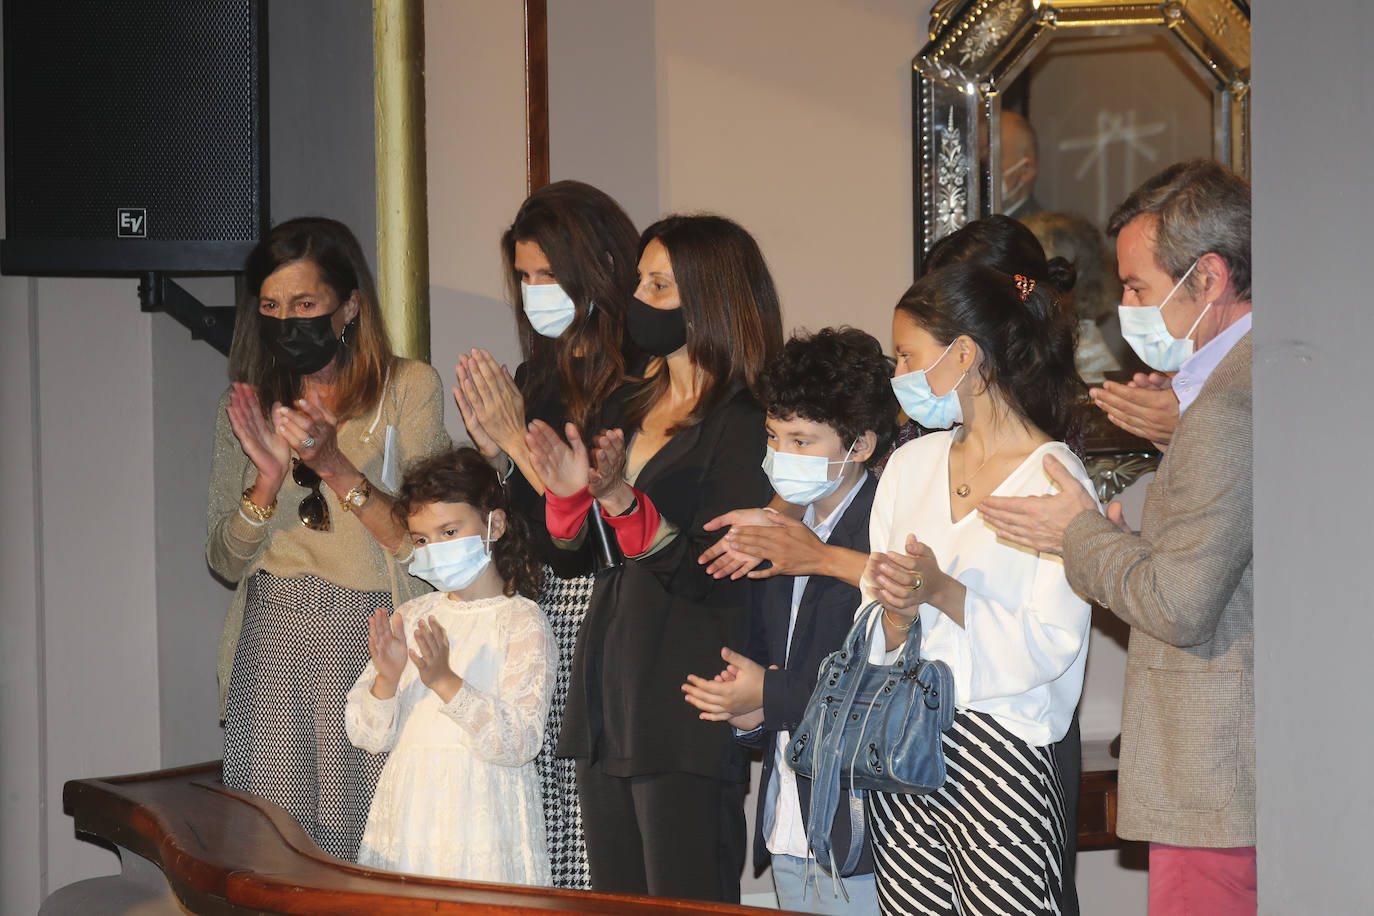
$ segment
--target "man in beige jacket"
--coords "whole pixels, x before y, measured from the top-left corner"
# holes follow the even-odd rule
[[[1212,161],[1196,160],[1172,166],[1139,187],[1114,214],[1108,228],[1117,241],[1124,292],[1121,313],[1124,334],[1147,364],[1171,373],[1182,416],[1146,498],[1140,533],[1129,531],[1115,502],[1104,519],[1064,469],[1047,458],[1047,471],[1062,484],[1058,495],[1030,499],[987,498],[979,509],[1004,538],[1063,556],[1069,581],[1082,595],[1109,609],[1131,626],[1123,716],[1118,835],[1150,843],[1150,913],[1158,914],[1252,914],[1256,912],[1253,644],[1250,190],[1247,182]]]

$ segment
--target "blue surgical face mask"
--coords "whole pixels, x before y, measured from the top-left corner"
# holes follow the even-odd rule
[[[778,452],[770,446],[761,465],[779,497],[794,505],[808,505],[833,493],[840,483],[846,466],[855,445],[851,445],[843,459],[837,462],[818,455],[808,455]],[[829,476],[830,464],[839,464],[840,468],[834,479]]]
[[[1173,372],[1178,370],[1194,352],[1193,333],[1212,305],[1208,303],[1184,337],[1180,339],[1172,336],[1162,315],[1162,310],[1196,267],[1196,259],[1158,306],[1127,306],[1123,304],[1118,307],[1122,336],[1147,365],[1162,372]]]
[[[920,425],[929,429],[940,429],[949,428],[963,420],[962,409],[957,390],[968,372],[965,372],[946,394],[935,397],[926,376],[948,353],[954,344],[952,340],[938,359],[924,370],[915,370],[892,378],[891,384],[899,403],[906,415]]]
[[[469,586],[484,572],[491,562],[490,546],[491,514],[489,511],[487,522],[487,537],[474,535],[426,544],[415,549],[409,563],[409,573],[428,582],[437,590],[444,592],[459,591]]]
[[[531,285],[521,282],[521,291],[524,311],[537,333],[549,338],[557,338],[571,325],[576,315],[575,303],[557,283]]]

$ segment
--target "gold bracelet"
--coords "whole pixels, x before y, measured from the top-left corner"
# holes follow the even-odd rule
[[[371,484],[364,475],[360,483],[348,490],[340,502],[344,512],[357,511],[362,509],[374,491]]]
[[[244,490],[241,499],[241,509],[261,523],[265,523],[273,517],[277,507],[277,500],[274,498],[271,504],[266,507],[260,506],[251,499],[252,486]]]
[[[895,628],[903,632],[910,630],[915,623],[916,618],[912,618],[905,626],[893,621],[889,615],[890,613],[889,608],[883,607],[883,614],[888,623]]]

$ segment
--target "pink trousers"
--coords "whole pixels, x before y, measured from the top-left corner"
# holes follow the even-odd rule
[[[1150,842],[1149,849],[1149,916],[1254,916],[1257,909],[1256,847],[1218,848],[1180,847]]]

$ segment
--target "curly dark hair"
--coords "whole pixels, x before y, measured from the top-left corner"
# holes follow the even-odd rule
[[[507,493],[498,474],[476,449],[463,446],[439,452],[410,467],[406,473],[394,506],[394,515],[403,525],[414,509],[426,504],[444,502],[469,504],[484,518],[493,510],[502,510],[506,519],[505,533],[491,544],[493,562],[504,583],[504,593],[510,597],[517,593],[536,601],[541,591],[541,568],[534,555],[529,529],[520,515],[512,511]]]
[[[895,435],[898,406],[891,384],[893,369],[877,339],[862,330],[847,326],[822,329],[816,333],[799,332],[786,342],[780,354],[767,365],[758,385],[761,402],[769,414],[785,420],[797,418],[830,426],[847,445],[871,429],[877,436],[877,444],[865,465],[881,459]]]
[[[896,307],[932,335],[944,347],[962,335],[970,336],[984,356],[978,371],[987,387],[997,389],[1012,409],[1054,439],[1064,439],[1069,429],[1070,408],[1084,387],[1074,365],[1074,319],[1058,306],[1048,284],[1039,283],[1023,298],[1013,277],[992,268],[966,263],[939,268],[924,276],[903,295]]]

